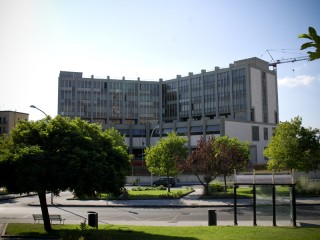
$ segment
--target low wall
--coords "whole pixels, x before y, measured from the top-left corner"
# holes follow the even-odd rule
[[[158,180],[160,177],[160,176],[127,176],[126,179],[126,183],[129,185],[151,185],[153,181]],[[189,185],[193,185],[200,184],[199,180],[198,179],[195,175],[180,175],[176,177],[177,184],[181,183],[182,184]],[[233,182],[233,176],[226,177],[228,182]],[[217,177],[216,181],[223,181],[223,177]],[[203,176],[199,177],[203,180]],[[165,177],[166,176],[162,176],[161,177]]]
[[[126,183],[129,185],[146,185],[151,186],[153,181],[157,180],[161,177],[159,176],[153,176],[149,175],[151,176],[127,176],[126,179]],[[178,184],[193,185],[200,184],[198,178],[194,175],[180,175],[176,177],[176,179]],[[308,173],[300,172],[295,172],[294,175],[295,180],[296,180],[301,177],[306,177],[310,179],[320,179],[320,172],[319,170],[317,171],[313,171]],[[227,182],[232,182],[234,181],[234,177],[235,176],[231,175],[227,177]],[[218,176],[215,180],[220,182],[224,182],[223,176]],[[203,180],[203,176],[199,177]],[[269,173],[265,173],[268,174],[272,174],[271,172]],[[165,176],[160,176],[163,177]]]

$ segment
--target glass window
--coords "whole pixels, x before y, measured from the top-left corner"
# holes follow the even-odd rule
[[[194,126],[196,127],[192,127],[191,130],[192,133],[202,133],[203,131],[203,127],[201,126]]]
[[[264,140],[268,140],[268,128],[264,128]]]
[[[211,126],[207,126],[206,132],[209,133],[207,132],[220,133],[220,125],[209,125]]]
[[[163,133],[162,131],[163,134],[168,134],[172,132],[174,130],[171,128],[167,128],[163,129]]]
[[[177,128],[176,132],[179,133],[187,133],[188,131],[187,127],[180,127],[178,128]]]
[[[145,137],[146,135],[146,130],[144,129],[132,129],[132,133],[133,137]]]
[[[259,126],[252,126],[252,141],[259,141]]]

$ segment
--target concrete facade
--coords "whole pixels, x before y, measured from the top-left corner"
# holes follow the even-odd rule
[[[0,111],[0,135],[3,134],[7,134],[9,135],[11,131],[19,122],[20,121],[24,121],[24,120],[28,121],[29,115],[30,114],[18,112],[12,111]]]
[[[251,165],[264,165],[267,161],[263,155],[263,151],[272,136],[272,132],[278,122],[278,96],[276,71],[269,70],[268,63],[258,58],[250,58],[233,62],[226,68],[215,67],[214,71],[203,70],[197,74],[190,73],[186,76],[177,75],[176,79],[153,81],[143,81],[139,78],[135,80],[117,79],[112,79],[108,76],[104,78],[84,78],[81,72],[71,72],[61,71],[59,77],[58,102],[58,114],[71,117],[80,117],[90,122],[100,123],[104,128],[114,127],[126,136],[126,141],[129,146],[129,152],[134,155],[137,162],[141,158],[145,147],[154,145],[160,137],[165,137],[167,132],[176,131],[179,135],[188,139],[188,145],[190,149],[196,148],[198,141],[201,137],[228,135],[250,143],[251,159]]]

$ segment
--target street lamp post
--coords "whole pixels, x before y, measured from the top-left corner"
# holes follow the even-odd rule
[[[44,111],[38,108],[34,105],[30,105],[30,108],[34,108],[38,110],[43,113],[46,117],[48,116]]]
[[[42,110],[38,108],[34,105],[30,105],[30,108],[32,108],[36,109],[41,112],[47,117],[49,116]],[[53,204],[53,192],[51,192],[51,204]]]

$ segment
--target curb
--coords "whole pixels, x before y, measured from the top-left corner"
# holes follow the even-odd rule
[[[86,207],[88,208],[93,207],[112,208],[213,208],[211,207],[219,208],[230,207],[234,207],[234,205],[232,204],[220,205],[211,204],[195,205],[197,204],[189,205],[159,205],[155,204],[151,205],[129,205],[131,204],[123,205],[112,205],[84,204],[52,204],[48,204],[48,207]],[[320,205],[320,203],[297,203],[296,206],[315,206]],[[251,204],[237,204],[237,207],[253,207],[253,205]],[[28,204],[28,206],[36,206],[40,207],[40,204]],[[277,206],[288,206],[291,204],[277,204]],[[261,204],[263,205],[258,205],[261,206],[271,206],[273,205]]]

